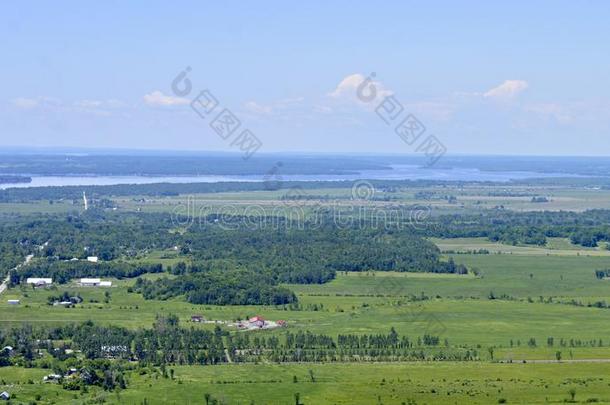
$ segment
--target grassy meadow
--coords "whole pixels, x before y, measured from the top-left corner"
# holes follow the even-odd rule
[[[466,363],[438,362],[434,363],[373,364],[317,364],[295,365],[289,364],[229,365],[209,367],[193,366],[176,366],[174,379],[164,379],[156,375],[139,375],[133,372],[128,376],[130,388],[124,391],[108,392],[95,388],[86,393],[65,391],[55,384],[42,384],[39,379],[45,374],[44,370],[9,367],[0,369],[0,389],[10,388],[14,394],[16,403],[36,398],[38,404],[72,404],[95,403],[122,404],[160,404],[205,404],[205,395],[209,394],[230,404],[286,405],[295,403],[294,394],[300,394],[300,403],[305,405],[324,404],[360,405],[443,404],[480,404],[511,403],[530,404],[559,403],[570,400],[573,391],[575,400],[581,403],[610,403],[610,363],[588,363],[535,364],[527,363]]]

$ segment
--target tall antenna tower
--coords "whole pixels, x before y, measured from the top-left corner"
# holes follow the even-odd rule
[[[85,210],[88,210],[88,202],[85,191],[83,191],[83,198]]]

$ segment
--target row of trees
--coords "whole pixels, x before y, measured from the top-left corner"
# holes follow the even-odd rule
[[[369,361],[419,359],[434,359],[473,360],[479,355],[475,350],[456,348],[450,348],[447,340],[442,348],[439,337],[427,334],[414,340],[401,336],[392,328],[388,334],[354,335],[341,335],[337,337],[300,331],[296,333],[287,332],[278,336],[260,336],[244,333],[230,334],[217,327],[214,331],[181,327],[178,319],[175,315],[157,316],[152,328],[144,329],[130,329],[114,326],[103,326],[90,321],[79,324],[71,324],[58,327],[41,327],[34,329],[27,325],[12,329],[5,335],[0,335],[0,344],[13,346],[20,357],[29,362],[36,360],[34,354],[37,350],[45,349],[62,361],[75,357],[64,349],[70,348],[81,351],[88,360],[136,360],[142,365],[181,364],[216,364],[230,361],[237,362],[273,361],[277,362],[338,361]],[[62,342],[61,350],[54,348],[53,342]]]

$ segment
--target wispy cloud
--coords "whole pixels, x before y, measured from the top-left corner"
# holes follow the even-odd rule
[[[502,84],[489,90],[482,95],[487,98],[502,100],[510,99],[516,96],[521,93],[529,87],[528,82],[523,80],[505,80]]]
[[[143,96],[143,99],[146,104],[150,106],[173,106],[186,105],[190,103],[190,100],[186,98],[171,96],[163,94],[161,91],[157,90]]]

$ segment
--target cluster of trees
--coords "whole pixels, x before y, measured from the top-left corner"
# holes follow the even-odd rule
[[[180,237],[169,232],[172,220],[166,215],[140,215],[104,213],[92,210],[80,216],[74,215],[67,215],[5,216],[0,220],[0,272],[10,269],[22,262],[28,254],[34,254],[53,260],[84,259],[89,256],[98,256],[103,262],[125,257],[132,257],[141,252],[152,249],[173,247],[180,241]]]
[[[424,236],[449,238],[468,237],[486,237],[491,240],[509,244],[524,244],[545,245],[547,237],[555,237],[570,238],[572,243],[588,247],[596,247],[600,241],[610,241],[610,210],[590,210],[578,213],[565,211],[522,212],[487,210],[477,214],[465,214],[443,215],[436,217],[431,217],[427,226],[420,229],[417,233]]]
[[[134,289],[148,299],[165,299],[184,294],[189,302],[198,304],[235,305],[265,304],[269,305],[288,304],[296,301],[295,294],[277,285],[281,283],[320,284],[336,278],[336,271],[367,271],[371,270],[408,272],[467,273],[466,266],[454,264],[453,260],[446,262],[440,260],[440,252],[436,246],[420,237],[410,235],[404,231],[394,233],[370,229],[340,229],[328,226],[317,229],[264,228],[254,231],[242,228],[227,230],[210,224],[204,231],[197,229],[187,231],[183,237],[195,259],[194,265],[177,264],[170,272],[183,275],[174,279],[165,278],[154,281],[138,280]]]
[[[83,300],[79,293],[71,293],[67,291],[64,291],[63,293],[56,296],[52,295],[48,296],[47,299],[47,304],[52,305],[57,302],[70,302],[74,304],[82,302]]]
[[[88,386],[99,386],[106,390],[127,389],[127,380],[124,374],[130,366],[125,362],[118,362],[105,359],[97,359],[80,362],[83,364],[78,368],[76,373],[67,377],[62,379],[62,388],[73,391],[78,390],[86,391]]]
[[[278,286],[276,280],[271,277],[249,270],[243,269],[239,270],[221,271],[217,270],[198,273],[189,273],[177,278],[163,278],[153,281],[138,278],[134,287],[135,291],[143,294],[144,299],[166,299],[184,294],[188,302],[195,304],[234,305],[276,305],[289,304],[297,301],[295,294],[286,288]]]
[[[185,234],[196,259],[214,263],[260,269],[274,276],[281,282],[306,284],[327,282],[335,277],[335,271],[367,271],[371,270],[409,272],[456,272],[455,265],[440,261],[440,251],[434,244],[420,237],[411,235],[410,231],[391,231],[382,229],[353,227],[344,230],[330,224],[325,224],[319,227],[299,229],[284,227],[277,229],[264,227],[255,231],[247,229],[235,229],[228,231],[217,226],[206,227],[203,231],[193,230]]]
[[[28,221],[13,216],[0,214],[0,276],[4,277],[9,270],[22,263],[27,255],[33,251],[35,247],[24,233],[27,229],[25,225]]]

